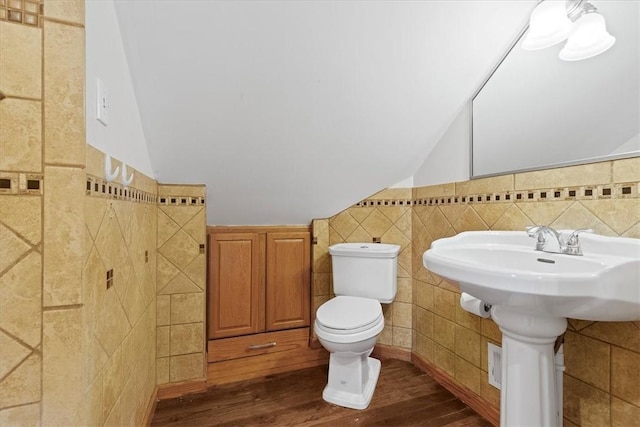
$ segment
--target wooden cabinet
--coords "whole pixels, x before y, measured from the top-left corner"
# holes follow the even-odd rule
[[[208,232],[208,354],[207,383],[212,386],[320,365],[328,363],[328,354],[323,348],[309,348],[311,283],[311,232],[309,227],[209,227]]]
[[[310,322],[310,231],[297,227],[290,231],[284,228],[278,228],[272,231],[267,228],[249,228],[245,231],[240,227],[213,227],[209,235],[209,307],[208,338],[215,339],[304,327],[308,327]]]

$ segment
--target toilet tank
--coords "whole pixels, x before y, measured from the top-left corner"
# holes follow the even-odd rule
[[[400,245],[390,244],[366,243],[343,243],[330,246],[329,251],[332,257],[333,287],[335,295],[355,296],[375,299],[383,303],[391,303],[395,297],[397,289],[397,259],[400,249]]]

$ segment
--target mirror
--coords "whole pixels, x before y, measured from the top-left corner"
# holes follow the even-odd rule
[[[538,51],[527,51],[521,48],[526,32],[520,37],[472,100],[472,145],[471,176],[475,178],[521,171],[534,170],[620,158],[640,156],[640,1],[622,1],[590,1],[605,18],[608,30],[616,39],[614,46],[602,54],[582,61],[568,62],[559,59],[558,54],[564,43]]]

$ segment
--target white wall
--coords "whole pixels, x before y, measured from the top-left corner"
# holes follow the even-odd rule
[[[470,141],[471,119],[471,106],[470,102],[463,107],[447,130],[430,153],[422,165],[415,173],[413,179],[415,187],[460,181],[467,181],[470,177]]]
[[[87,143],[135,168],[149,177],[154,177],[135,95],[123,46],[113,0],[85,1],[86,45],[86,122]],[[108,89],[109,101],[109,125],[105,126],[96,120],[96,80],[99,77]]]

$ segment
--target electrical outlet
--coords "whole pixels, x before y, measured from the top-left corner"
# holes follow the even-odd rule
[[[497,389],[501,389],[502,373],[501,352],[501,348],[491,343],[488,343],[488,380],[489,384],[497,388]]]

